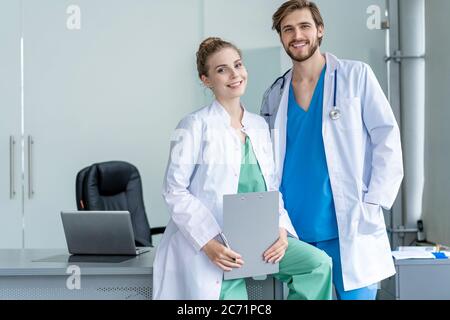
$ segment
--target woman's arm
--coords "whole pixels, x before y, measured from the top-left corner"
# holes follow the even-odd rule
[[[221,232],[221,228],[208,208],[188,190],[194,170],[198,164],[202,142],[202,122],[194,115],[189,115],[180,122],[177,127],[171,141],[170,156],[166,171],[163,187],[163,196],[168,207],[172,219],[184,236],[197,251],[201,250],[207,243]]]

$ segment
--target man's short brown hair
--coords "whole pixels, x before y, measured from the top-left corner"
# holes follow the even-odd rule
[[[307,0],[291,0],[282,4],[278,9],[273,15],[272,19],[273,23],[272,29],[276,30],[281,36],[281,23],[284,18],[291,13],[297,10],[305,9],[305,8],[309,9],[312,15],[314,21],[317,28],[320,26],[324,27],[324,23],[319,9],[315,3]],[[319,46],[321,43],[323,38],[319,38]]]

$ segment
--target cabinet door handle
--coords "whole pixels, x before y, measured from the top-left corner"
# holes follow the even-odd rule
[[[15,186],[15,146],[16,142],[14,138],[11,134],[10,139],[10,146],[9,144],[10,152],[10,199],[14,199],[15,195],[16,195]]]
[[[33,147],[34,141],[31,135],[29,135],[28,138],[28,196],[30,200],[33,196],[34,194],[33,183],[33,165],[32,167],[33,159]]]

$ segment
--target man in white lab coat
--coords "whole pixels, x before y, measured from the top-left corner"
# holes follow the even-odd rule
[[[273,15],[273,28],[278,32],[283,47],[292,60],[293,68],[277,79],[265,93],[261,112],[271,128],[278,177],[286,208],[299,238],[325,251],[333,260],[333,281],[338,299],[375,299],[379,281],[395,274],[382,209],[390,209],[395,199],[403,177],[402,155],[399,129],[390,106],[371,68],[366,63],[339,59],[328,53],[322,55],[319,48],[324,34],[324,24],[319,9],[314,3],[304,0],[292,0],[284,3]]]

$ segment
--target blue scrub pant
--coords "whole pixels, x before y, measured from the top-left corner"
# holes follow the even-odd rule
[[[341,263],[339,245],[339,239],[337,238],[335,239],[310,243],[312,245],[326,252],[332,259],[332,272],[333,282],[338,300],[376,300],[377,288],[378,288],[377,283],[361,288],[348,291],[344,291]]]

